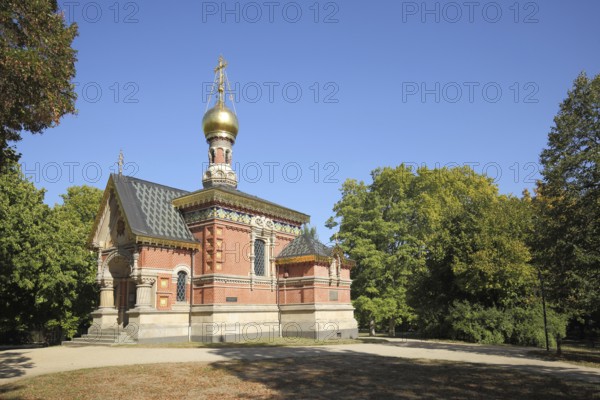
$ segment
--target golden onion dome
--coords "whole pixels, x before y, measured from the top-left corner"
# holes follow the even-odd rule
[[[204,133],[207,140],[214,137],[223,137],[235,140],[239,129],[238,119],[234,112],[229,109],[222,102],[218,102],[215,106],[207,111],[203,118],[202,124]]]

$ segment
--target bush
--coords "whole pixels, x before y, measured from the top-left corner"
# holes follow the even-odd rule
[[[501,309],[494,307],[485,308],[478,304],[455,301],[450,308],[446,319],[450,328],[449,334],[451,338],[486,344],[495,344],[508,343],[544,347],[545,343],[543,316],[541,306],[534,305],[529,307],[517,307],[509,309]],[[557,334],[564,338],[566,331],[566,318],[548,309],[547,316],[549,341],[551,346],[555,346]]]
[[[484,308],[477,304],[456,301],[449,309],[448,319],[451,327],[450,334],[452,338],[487,344],[497,344],[504,343],[506,338],[512,335],[513,325],[508,315],[502,311],[496,308]]]

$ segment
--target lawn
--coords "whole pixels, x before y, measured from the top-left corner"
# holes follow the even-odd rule
[[[530,352],[531,355],[547,360],[556,361],[561,361],[584,366],[591,367],[600,368],[600,348],[594,348],[581,345],[566,345],[562,347],[562,355],[557,357],[555,349],[548,352],[544,350],[538,350]]]
[[[24,379],[8,385],[0,386],[0,397],[8,399],[217,399],[278,399],[297,398],[334,399],[344,398],[361,399],[396,398],[413,399],[469,399],[474,398],[497,399],[556,399],[583,400],[600,399],[597,385],[574,380],[558,379],[556,375],[548,375],[536,369],[517,370],[509,366],[498,366],[430,360],[415,360],[367,355],[351,352],[346,355],[324,356],[266,360],[262,361],[232,361],[209,364],[202,363],[158,364],[79,370]]]

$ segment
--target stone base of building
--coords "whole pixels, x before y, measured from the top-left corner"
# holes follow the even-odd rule
[[[189,341],[210,343],[227,342],[267,342],[281,337],[288,338],[291,345],[295,337],[319,340],[329,340],[358,338],[358,327],[353,315],[353,307],[349,305],[314,304],[308,305],[284,305],[279,308],[275,305],[214,305],[194,306],[190,315],[189,309],[173,311],[158,311],[154,309],[134,309],[127,311],[127,324],[119,323],[117,309],[104,309],[95,311],[92,315],[94,319],[94,329],[119,329],[119,333],[138,343],[183,342]]]
[[[282,316],[282,337],[300,337],[318,340],[351,339],[356,339],[358,336],[358,326],[353,314],[354,309],[351,305],[323,304],[312,304],[308,305],[301,304],[297,305],[285,305],[281,306]]]
[[[91,315],[93,319],[93,325],[94,329],[102,329],[115,328],[118,324],[118,313],[117,309],[113,308],[101,308],[94,311]]]

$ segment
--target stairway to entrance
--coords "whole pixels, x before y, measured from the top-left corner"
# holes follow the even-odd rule
[[[81,337],[75,338],[69,341],[63,341],[61,345],[70,346],[110,346],[128,344],[137,344],[137,340],[132,337],[130,333],[120,329],[110,328],[106,328],[99,331],[95,331],[82,335]]]

